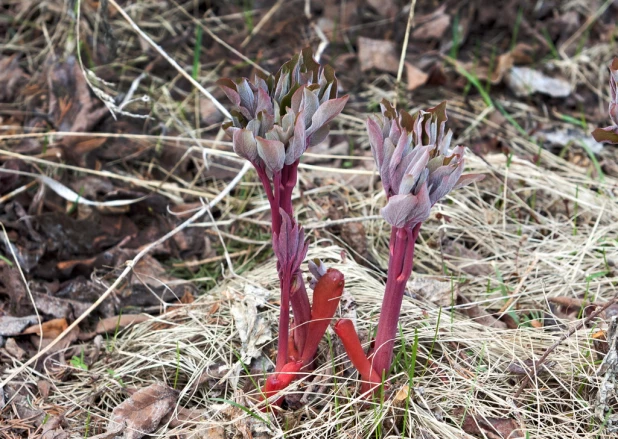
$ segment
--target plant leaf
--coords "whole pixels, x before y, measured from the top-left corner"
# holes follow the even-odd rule
[[[256,137],[258,154],[262,159],[267,167],[272,173],[280,171],[283,167],[285,160],[285,151],[284,144],[277,140],[268,140],[258,136]]]

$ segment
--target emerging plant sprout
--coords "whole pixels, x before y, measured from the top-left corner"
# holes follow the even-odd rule
[[[426,111],[420,111],[413,116],[406,112],[395,110],[388,101],[382,101],[381,106],[382,114],[368,118],[367,129],[371,147],[388,201],[380,213],[392,227],[390,242],[390,254],[386,286],[373,351],[370,358],[365,357],[352,323],[344,319],[336,324],[335,331],[342,340],[349,357],[365,382],[365,387],[375,388],[388,373],[391,365],[395,339],[405,287],[412,273],[415,244],[422,222],[428,219],[432,206],[452,190],[482,179],[483,175],[462,175],[464,164],[464,148],[460,146],[450,149],[452,132],[445,127],[447,119],[445,102]]]
[[[618,72],[618,58],[614,58],[609,66],[610,74],[610,86],[611,98],[608,111],[614,125],[602,128],[598,128],[593,131],[592,135],[596,141],[613,144],[618,144],[618,94],[617,90]]]
[[[262,398],[274,398],[273,404],[280,405],[283,398],[276,396],[312,363],[320,342],[338,307],[345,283],[343,274],[316,261],[309,261],[309,267],[314,277],[312,306],[309,301],[300,267],[307,253],[303,228],[293,220],[292,192],[296,184],[299,159],[307,148],[324,140],[329,132],[329,124],[343,109],[348,97],[337,98],[337,81],[332,67],[322,67],[313,60],[311,50],[307,48],[283,65],[275,76],[257,76],[253,82],[243,78],[237,81],[222,79],[219,84],[233,104],[232,121],[223,126],[233,141],[234,152],[252,162],[265,190],[271,208],[273,243],[281,289],[278,348],[275,373],[268,377],[262,391]],[[381,214],[392,227],[387,282],[373,350],[370,357],[366,356],[351,321],[346,319],[339,321],[334,328],[364,382],[363,391],[374,390],[387,375],[392,361],[394,344],[405,287],[412,272],[415,244],[422,222],[429,218],[431,207],[453,189],[481,179],[482,175],[462,175],[464,148],[460,146],[450,149],[452,133],[446,130],[446,104],[412,115],[404,111],[397,111],[387,100],[381,103],[382,114],[368,118],[367,129],[372,150],[388,201]],[[290,305],[293,313],[295,326],[290,330]]]
[[[283,65],[275,77],[257,74],[253,82],[245,78],[235,81],[225,78],[217,82],[235,107],[230,111],[234,119],[223,126],[227,133],[232,138],[234,151],[253,164],[262,183],[271,208],[273,240],[273,248],[278,261],[277,265],[281,289],[281,303],[276,371],[267,381],[263,393],[268,397],[289,385],[295,373],[311,362],[317,350],[318,344],[335,312],[344,283],[343,275],[335,270],[326,274],[315,288],[313,308],[310,304],[300,269],[307,252],[303,228],[293,220],[292,192],[297,182],[297,170],[300,158],[307,148],[323,141],[329,133],[329,123],[343,110],[348,97],[337,98],[337,80],[331,66],[322,67],[313,59],[311,49],[305,49]],[[295,327],[290,338],[289,305],[293,311]]]

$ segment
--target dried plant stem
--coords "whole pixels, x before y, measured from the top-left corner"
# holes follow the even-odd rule
[[[232,119],[231,115],[223,105],[209,92],[186,71],[144,32],[140,28],[123,9],[119,6],[115,0],[108,0],[118,11],[134,30],[165,59],[186,79],[210,100],[211,100],[217,109],[228,119]]]
[[[128,275],[136,264],[153,249],[190,225],[211,209],[230,193],[233,188],[239,183],[242,178],[251,167],[250,163],[246,162],[232,181],[210,202],[183,223],[143,249],[132,260],[127,262],[126,267],[113,284],[83,313],[70,325],[49,344],[11,373],[5,380],[0,383],[0,389],[6,385],[29,366],[35,362],[49,351],[56,345],[103,302],[120,284]]]
[[[411,0],[410,8],[406,30],[403,43],[399,64],[398,69],[396,80],[396,90],[398,90],[401,81],[403,70],[405,63],[405,57],[409,40],[410,32],[414,16],[414,12],[415,8],[416,0]],[[396,106],[397,102],[395,97],[394,105]]]
[[[521,394],[531,382],[536,375],[538,371],[549,356],[561,343],[583,327],[593,319],[600,315],[603,312],[612,305],[618,302],[618,297],[616,297],[609,301],[589,315],[586,319],[581,320],[578,324],[572,327],[568,332],[564,334],[546,350],[539,360],[531,367],[529,372],[523,380],[513,398],[517,400]]]

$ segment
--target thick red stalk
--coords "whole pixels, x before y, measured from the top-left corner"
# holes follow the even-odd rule
[[[296,277],[295,284],[293,281],[293,286],[290,297],[291,305],[294,317],[294,331],[295,345],[298,352],[302,353],[307,336],[308,330],[308,323],[311,318],[311,308],[302,275],[299,273]]]
[[[282,279],[280,279],[281,291],[279,322],[279,331],[278,346],[276,364],[276,372],[281,371],[284,366],[288,363],[288,347],[289,331],[290,287],[291,281],[289,273],[284,273]]]
[[[308,324],[308,330],[307,335],[301,355],[304,366],[310,363],[315,355],[320,341],[325,333],[337,309],[344,287],[344,277],[342,273],[335,269],[330,269],[320,278],[315,287],[313,297],[313,305],[311,311],[311,320]]]
[[[395,228],[391,236],[391,251],[387,276],[387,280],[375,341],[375,350],[373,356],[373,367],[380,376],[387,375],[390,368],[401,309],[406,284],[412,272],[415,242],[420,231],[420,223],[411,228]]]
[[[334,325],[334,331],[342,341],[347,354],[350,360],[359,373],[362,379],[367,382],[372,383],[373,388],[381,383],[380,375],[374,370],[363,349],[353,324],[351,320],[347,319],[341,319]]]

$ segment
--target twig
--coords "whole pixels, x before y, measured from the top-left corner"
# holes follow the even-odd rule
[[[530,383],[534,377],[536,377],[537,372],[552,352],[565,340],[603,312],[618,301],[618,297],[616,297],[609,301],[600,308],[596,310],[585,319],[580,321],[578,324],[573,327],[559,339],[547,349],[538,361],[534,363],[529,372],[523,380],[520,386],[516,392],[513,399],[517,400],[523,391]]]
[[[115,0],[108,0],[118,11],[136,32],[164,58],[183,76],[194,86],[209,99],[210,99],[219,111],[228,119],[232,119],[231,115],[225,107],[209,92],[200,84],[187,72],[144,32],[139,27],[124,10],[118,4]]]
[[[411,27],[413,22],[416,0],[411,0],[411,4],[408,19],[406,30],[403,43],[398,69],[395,88],[398,91],[401,80],[407,49]],[[395,98],[397,98],[397,93]]]
[[[19,374],[49,351],[65,337],[69,333],[75,328],[111,294],[139,261],[153,249],[190,225],[220,202],[232,190],[251,167],[250,162],[245,162],[242,168],[231,182],[209,203],[183,223],[146,247],[131,260],[127,262],[126,267],[113,284],[83,313],[48,345],[37,354],[24,363],[14,371],[4,380],[0,384],[0,388],[4,387]]]
[[[242,41],[240,47],[243,48],[249,43],[253,36],[257,34],[262,28],[278,10],[281,6],[285,0],[278,0],[270,9],[260,20],[256,26],[252,30],[248,36]]]

